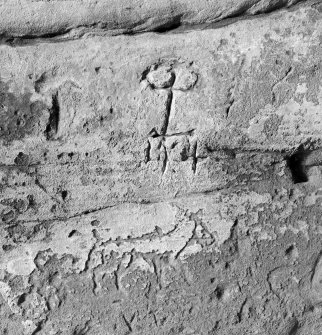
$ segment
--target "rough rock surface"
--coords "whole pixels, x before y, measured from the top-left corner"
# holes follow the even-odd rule
[[[14,2],[1,4],[0,13],[12,12],[0,25],[4,36],[23,36],[23,41],[6,40],[0,48],[0,335],[123,335],[127,334],[186,335],[245,334],[316,335],[322,332],[322,228],[321,224],[322,174],[322,5],[320,1],[305,1],[286,9],[299,1],[233,1],[143,3],[140,11],[140,1],[125,15],[125,3],[96,1],[97,12],[88,10],[90,2]],[[209,25],[164,34],[152,32],[135,35],[102,36],[91,26],[86,36],[65,40],[34,37],[46,34],[58,35],[72,28],[104,22],[103,31],[108,32],[114,29],[154,30],[160,19],[164,29],[174,17],[190,25],[214,21],[234,15],[265,13],[273,9],[272,13],[235,21],[221,27]],[[46,11],[52,11],[53,15],[49,20]]]
[[[112,30],[114,34],[121,33],[129,33],[149,31],[162,31],[175,28],[182,25],[192,25],[217,22],[223,19],[244,15],[254,15],[269,12],[282,7],[289,7],[304,0],[200,0],[164,0],[160,1],[152,0],[9,0],[0,0],[0,34],[5,37],[12,36],[54,36],[68,33],[72,36],[92,32],[102,32],[108,30]]]

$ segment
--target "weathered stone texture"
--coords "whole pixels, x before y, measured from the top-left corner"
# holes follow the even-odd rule
[[[0,13],[11,10],[17,21],[10,19],[0,51],[0,293],[0,334],[77,335],[173,334],[198,335],[227,334],[295,335],[320,334],[322,327],[321,193],[322,183],[322,88],[322,37],[321,2],[306,1],[288,9],[278,9],[294,5],[299,1],[234,1],[211,2],[143,3],[139,20],[131,9],[126,17],[122,3],[98,1],[94,11],[87,17],[89,2],[19,2],[30,11],[17,13],[18,3],[0,6]],[[92,36],[57,40],[56,35],[101,21],[103,32],[117,34],[113,29],[152,30],[161,23],[165,28],[178,17],[189,29],[165,33],[146,32],[142,34],[103,36],[93,27],[87,27]],[[218,21],[233,15],[273,12],[221,26],[192,25]],[[41,13],[28,26],[27,21],[39,8]],[[7,39],[6,35],[21,36],[21,40]],[[49,20],[46,11],[54,11]],[[39,38],[41,34],[57,34]]]
[[[152,30],[161,32],[184,25],[195,25],[199,24],[217,22],[227,18],[243,15],[254,15],[269,12],[282,7],[288,7],[305,0],[217,0],[213,1],[203,0],[165,0],[159,1],[147,0],[46,0],[0,0],[0,14],[2,19],[0,25],[0,32],[4,37],[13,36],[17,37],[22,36],[57,36],[66,34],[70,36],[76,36],[88,33],[110,31],[114,34],[142,32]]]

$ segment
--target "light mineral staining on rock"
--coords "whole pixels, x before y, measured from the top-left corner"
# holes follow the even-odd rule
[[[0,52],[0,335],[216,335],[316,335],[321,333],[322,271],[321,207],[322,191],[322,69],[322,22],[320,1],[219,0],[215,1],[114,1],[13,1],[9,3],[0,0],[0,31],[2,44]]]

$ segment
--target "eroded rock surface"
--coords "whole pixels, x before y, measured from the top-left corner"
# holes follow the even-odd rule
[[[166,334],[254,334],[269,335],[320,334],[322,327],[321,193],[322,187],[322,122],[321,116],[322,88],[322,33],[321,4],[316,1],[306,1],[293,8],[234,22],[229,25],[164,34],[147,33],[136,35],[102,36],[92,31],[92,36],[57,42],[39,39],[20,44],[5,44],[0,47],[0,293],[0,334],[85,335]],[[239,13],[262,13],[284,6],[295,5],[296,1],[240,1],[187,3],[178,7],[191,24],[219,19]],[[26,23],[17,21],[10,35],[42,34],[57,31],[65,16],[53,16],[54,28],[35,19],[30,33]],[[59,10],[57,2],[30,2],[30,13],[37,8]],[[154,7],[161,11],[170,4],[151,4],[150,18]],[[114,24],[121,29],[122,21]],[[97,9],[104,5],[98,0]]]
[[[24,37],[28,38],[37,36],[52,37],[68,34],[70,38],[88,33],[110,31],[114,34],[150,31],[157,31],[162,32],[182,26],[187,26],[213,23],[228,18],[244,15],[253,15],[270,12],[283,7],[288,8],[304,0],[216,0],[212,1],[204,0],[163,0],[159,1],[149,0],[38,0],[0,0],[0,14],[2,18],[0,25],[0,34],[4,37]]]

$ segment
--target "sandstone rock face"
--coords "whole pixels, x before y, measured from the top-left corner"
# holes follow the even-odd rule
[[[177,334],[201,335],[228,334],[294,335],[320,334],[322,329],[322,243],[321,239],[322,157],[322,5],[320,1],[175,1],[171,2],[123,1],[25,1],[0,2],[2,43],[0,47],[0,265],[0,334],[74,335]],[[234,21],[218,22],[234,16]]]
[[[0,25],[0,32],[4,37],[13,36],[48,36],[62,35],[67,33],[76,34],[83,34],[87,32],[103,32],[109,29],[114,34],[139,32],[155,30],[162,31],[182,25],[192,25],[216,22],[226,18],[242,15],[254,15],[271,11],[283,7],[289,7],[304,0],[216,0],[212,1],[204,0],[165,0],[159,1],[149,0],[27,0],[4,0],[0,0],[0,14],[2,19]]]

